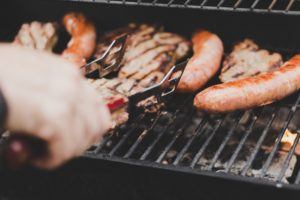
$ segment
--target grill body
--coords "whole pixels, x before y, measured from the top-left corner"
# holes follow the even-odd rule
[[[192,96],[176,96],[167,107],[168,114],[161,116],[145,116],[137,114],[138,123],[129,125],[120,129],[112,136],[107,136],[101,144],[88,151],[79,162],[75,162],[66,168],[77,174],[81,173],[95,180],[100,179],[102,171],[109,173],[118,181],[125,185],[127,181],[132,185],[131,189],[142,193],[146,196],[156,192],[160,194],[167,193],[174,199],[192,198],[196,196],[206,199],[218,199],[226,197],[231,199],[252,198],[265,194],[275,198],[284,197],[295,198],[300,195],[300,181],[298,157],[293,156],[293,148],[284,154],[283,162],[276,177],[268,178],[269,169],[277,155],[277,151],[280,147],[279,141],[287,128],[297,132],[299,109],[299,93],[280,102],[248,112],[238,112],[222,116],[209,116],[196,112],[191,105]],[[0,33],[0,40],[10,41],[22,23],[34,20],[48,21],[59,20],[64,13],[71,10],[77,10],[85,12],[89,17],[93,19],[101,31],[110,30],[130,22],[141,22],[158,23],[164,25],[166,30],[176,32],[189,37],[196,28],[205,28],[216,33],[221,37],[225,45],[227,54],[234,43],[245,38],[253,39],[265,48],[282,53],[285,59],[299,51],[300,37],[300,29],[297,25],[299,18],[296,11],[290,12],[270,12],[271,8],[260,12],[254,9],[243,12],[223,12],[215,6],[192,9],[183,9],[179,6],[173,6],[173,10],[165,6],[153,7],[149,6],[139,7],[126,7],[131,3],[121,3],[121,5],[106,5],[87,2],[47,1],[9,1],[0,8],[0,20],[3,27]],[[231,171],[251,135],[257,136],[252,149],[241,169],[236,173]],[[267,155],[261,154],[261,149],[272,130],[274,134]],[[217,143],[213,149],[207,164],[198,163],[214,141]],[[225,152],[231,152],[226,157],[227,165],[221,168],[216,165]],[[239,130],[243,118],[250,113],[246,130]],[[228,151],[228,144],[236,134],[239,134],[236,144]],[[247,174],[252,168],[259,169],[258,178]],[[285,177],[293,159],[294,163],[289,175]],[[190,160],[185,161],[185,154],[192,152]],[[177,150],[171,158],[167,158],[173,149]],[[258,133],[254,133],[254,126],[258,126]],[[83,188],[91,185],[87,180]],[[108,181],[113,188],[114,181]],[[68,175],[62,175],[59,171],[59,176],[65,177]],[[97,186],[89,187],[96,190]],[[212,80],[211,85],[218,80]],[[261,123],[255,118],[262,119]],[[105,178],[110,179],[110,175]]]

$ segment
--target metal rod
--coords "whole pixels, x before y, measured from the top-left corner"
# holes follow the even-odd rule
[[[248,161],[244,167],[241,174],[243,176],[245,176],[252,164],[254,160],[255,159],[258,152],[261,147],[266,136],[276,116],[279,109],[280,108],[276,108],[274,113],[272,115],[270,119],[267,124],[267,125],[264,129],[253,151]]]
[[[290,0],[285,10],[287,13],[291,8],[292,6],[295,1],[296,0]]]
[[[113,132],[109,134],[109,135],[104,138],[103,139],[100,143],[96,148],[94,151],[95,154],[99,153],[107,142],[111,139],[116,132],[116,131]]]
[[[210,165],[207,168],[207,170],[211,171],[220,155],[223,150],[231,137],[233,135],[234,131],[238,125],[240,121],[241,120],[243,115],[242,114],[238,114],[241,116],[235,118],[234,123],[233,127],[232,125],[231,127],[223,141],[216,152],[212,160],[211,161]]]
[[[297,131],[297,135],[293,144],[290,150],[289,151],[287,156],[285,160],[282,168],[276,180],[277,181],[282,181],[282,179],[284,176],[291,160],[299,141],[300,135],[299,131],[298,133]]]
[[[218,4],[217,5],[218,8],[222,6],[221,5],[226,1],[224,0],[220,0]]]
[[[167,4],[168,7],[173,4],[174,0],[170,0]]]
[[[217,124],[214,128],[212,132],[208,138],[207,138],[205,142],[197,153],[192,161],[191,165],[189,166],[192,168],[194,168],[196,164],[197,164],[201,157],[204,152],[212,139],[215,135],[220,127],[221,127],[222,124],[225,120],[227,116],[224,116],[222,120],[218,120]]]
[[[237,0],[233,7],[234,7],[234,9],[238,8],[238,7],[242,2],[244,0]]]
[[[261,111],[251,122],[245,133],[239,143],[239,144],[231,157],[225,170],[226,174],[227,173],[231,170],[231,168],[236,159],[249,136],[252,132],[252,130],[255,124],[261,113]]]
[[[186,0],[184,4],[186,6],[190,5],[188,4],[193,0]]]
[[[124,157],[125,158],[129,158],[141,142],[146,134],[148,134],[155,126],[160,118],[161,118],[162,114],[160,111],[159,115],[157,115],[155,119],[150,128],[143,131],[142,132],[139,136],[135,142],[126,153]]]
[[[204,5],[206,4],[208,0],[203,0],[203,1],[200,5],[200,7],[206,6]]]
[[[186,103],[187,103],[191,100],[190,99],[189,97],[182,106],[179,106],[181,107],[177,109],[170,120],[171,121],[168,125],[167,124],[164,128],[155,139],[148,147],[145,151],[140,158],[140,160],[145,160],[162,137],[168,130],[172,124],[172,122],[174,122],[178,116],[177,114],[185,107]]]
[[[297,105],[299,104],[300,98],[300,93],[298,93],[298,96],[293,106],[290,110],[286,121],[285,122],[283,127],[276,141],[275,140],[275,145],[274,145],[272,150],[267,159],[262,169],[262,171],[260,175],[261,177],[265,176],[266,172],[270,165],[279,147],[279,145],[286,130],[290,122],[293,117],[295,112],[296,112]]]
[[[219,10],[227,12],[233,12],[231,11],[240,12],[250,12],[264,14],[270,13],[274,14],[285,15],[289,15],[300,16],[300,10],[291,10],[287,11],[283,10],[270,10],[263,8],[239,7],[241,8],[233,7],[221,7],[219,8],[215,6],[207,6],[203,5],[206,4],[208,0],[203,0],[206,2],[202,2],[203,6],[199,5],[188,5],[189,10],[190,9],[194,9],[215,10]],[[181,8],[188,8],[182,3],[174,3],[174,0],[171,0],[167,3],[156,3],[155,7],[162,7]],[[110,0],[110,4],[122,5],[121,4],[125,5],[138,6],[137,2],[133,2],[125,0],[119,1],[114,0]],[[152,2],[142,2],[141,1],[140,6],[144,6],[149,7],[153,6]],[[90,0],[91,2],[108,4],[106,0],[93,0],[95,1]],[[71,1],[78,1],[78,0],[68,0]],[[79,1],[83,1],[84,0],[80,0]]]
[[[132,132],[137,128],[138,128],[139,123],[138,122],[142,121],[142,119],[147,115],[144,113],[140,115],[139,119],[137,119],[137,120],[131,128],[123,135],[121,139],[114,147],[109,153],[110,156],[114,155],[115,153],[119,148],[119,147],[123,145],[123,144]]]
[[[155,6],[158,0],[155,0],[151,3]],[[140,0],[140,1],[141,1],[142,0]]]
[[[295,180],[295,184],[300,184],[300,171],[299,169],[297,176]]]
[[[254,9],[256,5],[257,5],[260,0],[255,0],[253,4],[251,5],[250,9]]]
[[[204,134],[205,128],[206,127],[208,120],[207,122],[206,118],[202,118],[202,119],[195,130],[193,136],[190,138],[186,144],[178,154],[175,159],[173,163],[173,165],[177,165],[187,151],[190,146],[195,139],[195,138],[199,137],[203,132]]]
[[[276,152],[278,151],[279,145],[281,142],[283,136],[287,128],[287,127],[291,120],[294,114],[294,113],[291,108],[291,110],[290,113],[289,113],[287,121],[286,121],[284,126],[280,132],[278,137],[276,141],[275,140],[275,144],[272,149],[272,150],[267,159],[264,165],[263,166],[260,176],[262,177],[265,176],[266,173],[274,157]]]
[[[269,5],[268,10],[272,10],[277,1],[278,0],[272,0],[271,4]]]
[[[194,114],[194,112],[191,112],[180,128],[174,133],[174,137],[173,138],[166,146],[158,158],[155,162],[160,163],[167,153],[171,148],[175,142],[178,138],[183,132],[189,124],[190,121]]]

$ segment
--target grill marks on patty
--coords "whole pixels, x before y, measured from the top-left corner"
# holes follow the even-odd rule
[[[119,35],[126,33],[129,35],[126,48],[125,53],[118,76],[120,78],[133,79],[140,83],[144,79],[148,79],[142,82],[144,86],[147,82],[149,83],[154,81],[159,82],[165,73],[179,60],[187,56],[191,48],[191,43],[179,35],[167,32],[162,32],[162,29],[157,26],[153,26],[145,24],[138,25],[134,24],[130,24],[125,28],[121,28],[125,31],[116,31],[117,33],[110,32],[103,37],[107,41],[111,41]],[[100,43],[98,46],[96,56],[98,56],[106,50],[108,42],[106,44]],[[108,40],[110,36],[112,40]],[[154,72],[159,72],[151,75]]]
[[[162,45],[147,51],[136,59],[131,60],[130,62],[123,65],[119,73],[119,77],[124,78],[129,78],[135,74],[140,72],[142,70],[148,70],[149,66],[151,67],[151,64],[156,62],[160,62],[157,67],[152,70],[148,71],[151,72],[155,70],[160,71],[162,71],[160,70],[166,67],[161,64],[165,64],[165,60],[161,58],[163,58],[168,59],[168,55],[167,57],[166,54],[171,54],[173,50],[174,51],[176,47],[173,45]],[[162,55],[164,54],[166,55],[164,56],[159,56]]]
[[[138,70],[137,70],[134,72],[136,73],[131,76],[129,76],[129,78],[137,80],[141,80],[151,73],[156,71],[160,71],[165,72],[171,68],[174,64],[173,60],[173,56],[167,53],[162,53],[158,55],[153,60],[148,63],[147,62],[147,66],[140,66]]]

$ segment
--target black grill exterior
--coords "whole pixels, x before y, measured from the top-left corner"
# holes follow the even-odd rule
[[[153,193],[158,190],[163,194],[161,187],[166,187],[175,194],[179,193],[183,196],[173,195],[171,199],[184,199],[195,194],[202,194],[203,199],[218,199],[224,195],[231,199],[247,198],[244,193],[248,192],[250,197],[256,197],[263,193],[269,195],[273,198],[291,194],[300,194],[300,165],[297,147],[300,138],[299,129],[300,112],[299,108],[300,94],[297,93],[281,101],[265,106],[246,111],[239,111],[222,115],[209,115],[195,110],[192,105],[193,95],[177,95],[172,98],[161,111],[155,114],[137,113],[134,121],[111,132],[99,143],[86,152],[75,165],[82,167],[86,161],[85,170],[79,170],[75,167],[67,167],[67,176],[71,176],[69,170],[77,174],[84,171],[86,176],[95,180],[101,179],[101,168],[106,173],[115,173],[114,179],[121,176],[125,179],[121,181],[125,186],[127,181],[143,192]],[[101,30],[109,30],[133,21],[140,22],[160,23],[166,26],[166,30],[174,31],[189,37],[195,28],[203,27],[217,33],[224,41],[226,53],[229,53],[233,44],[247,37],[254,39],[264,48],[280,52],[286,60],[299,51],[300,37],[300,29],[296,26],[299,20],[300,6],[297,0],[282,1],[278,0],[263,1],[255,0],[250,1],[242,0],[233,1],[225,0],[216,1],[210,0],[197,1],[163,0],[145,1],[92,0],[78,1],[26,1],[16,0],[8,3],[0,13],[4,28],[0,33],[0,40],[11,40],[13,35],[18,29],[21,23],[33,20],[58,20],[66,12],[70,10],[78,10],[85,13],[94,20]],[[284,148],[282,140],[287,130],[293,133],[293,143],[288,148]],[[113,171],[106,165],[117,166],[125,170],[124,175],[117,170]],[[198,184],[205,189],[198,191],[194,184]],[[112,187],[117,181],[108,180]],[[214,84],[218,81],[214,79],[208,84]],[[21,12],[12,12],[17,7]],[[88,178],[83,184],[89,185]],[[98,184],[91,186],[96,190]],[[221,193],[215,195],[216,190]],[[148,185],[143,180],[149,181]]]

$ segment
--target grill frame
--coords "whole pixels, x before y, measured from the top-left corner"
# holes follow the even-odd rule
[[[153,0],[146,2],[142,0],[61,0],[64,1],[85,2],[88,3],[113,4],[117,5],[136,6],[156,7],[171,8],[190,9],[207,10],[217,11],[234,12],[250,12],[264,14],[274,14],[287,15],[291,15],[300,16],[300,1],[296,0],[288,0],[288,2],[283,8],[277,9],[273,8],[281,1],[275,0],[270,0],[268,4],[263,6],[259,6],[263,0],[253,0],[252,3],[244,7],[240,7],[246,0],[237,0],[229,6],[225,6],[223,5],[232,0],[220,0],[217,2],[213,2],[213,0],[203,0],[197,4],[192,4],[193,0],[185,0],[181,2],[177,2],[180,0],[170,0],[167,2],[160,2],[160,0]],[[296,3],[299,4],[296,10],[291,10]],[[209,5],[210,1],[214,3],[213,5]]]
[[[226,138],[219,146],[210,165],[208,170],[202,170],[199,168],[195,168],[196,162],[197,164],[201,156],[196,157],[198,153],[202,154],[225,119],[227,115],[220,119],[220,123],[216,125],[210,136],[210,139],[206,139],[207,145],[203,144],[197,152],[198,152],[193,158],[193,160],[189,166],[177,165],[176,160],[183,156],[182,152],[184,148],[188,148],[188,146],[191,141],[186,142],[183,148],[181,148],[174,162],[167,164],[161,164],[162,160],[170,148],[173,144],[182,128],[176,131],[155,161],[146,160],[145,158],[150,154],[153,148],[148,149],[156,144],[150,144],[139,159],[131,158],[127,154],[130,149],[123,154],[124,156],[115,155],[116,151],[120,146],[124,145],[125,141],[132,132],[132,127],[123,135],[121,135],[121,138],[113,148],[109,153],[101,153],[100,150],[103,146],[102,143],[96,150],[88,152],[84,155],[84,157],[122,163],[143,167],[149,167],[151,168],[168,170],[185,173],[214,178],[220,178],[229,181],[241,181],[245,183],[257,184],[274,187],[278,189],[282,188],[291,189],[299,192],[299,187],[300,171],[298,167],[298,172],[295,182],[289,184],[282,182],[283,175],[287,172],[288,164],[291,160],[291,158],[295,151],[296,143],[293,144],[285,159],[284,165],[280,172],[276,178],[276,181],[272,181],[262,177],[265,175],[270,164],[274,157],[275,153],[278,149],[278,146],[272,147],[271,153],[268,157],[267,162],[264,163],[265,169],[259,177],[252,177],[245,175],[250,168],[256,158],[257,154],[263,143],[280,108],[281,107],[275,105],[273,114],[269,120],[269,122],[264,129],[259,137],[259,141],[257,142],[255,150],[251,152],[251,157],[247,162],[245,167],[240,175],[235,175],[228,172],[232,166],[226,168],[224,172],[217,172],[212,170],[212,168],[216,162],[219,155],[221,154],[229,139],[236,130],[235,129],[243,115],[241,113],[239,118],[235,118],[235,126],[232,126],[224,138]],[[299,107],[300,97],[300,92],[297,92],[297,97],[289,107],[290,108],[287,120],[285,121],[278,138],[282,137],[298,107]],[[256,121],[255,119],[252,124],[245,134],[243,138],[239,143],[240,149],[236,148],[235,155],[230,158],[235,160],[237,156],[248,136],[252,133],[251,131]],[[167,134],[164,129],[161,134],[157,136],[153,143],[156,141],[160,140],[162,135]],[[205,131],[203,128],[205,123],[205,116],[198,126],[202,126],[202,130]],[[189,140],[194,140],[197,135],[193,135]],[[300,137],[299,132],[298,133],[296,141],[297,143]],[[264,108],[258,108],[261,113]],[[134,144],[137,142],[140,136],[135,140]],[[106,138],[110,139],[113,135],[111,135]],[[143,155],[149,150],[146,156]],[[179,111],[181,106],[176,110]],[[105,139],[103,143],[107,143]],[[155,123],[159,116],[154,121]],[[142,135],[144,131],[139,134]],[[259,117],[259,114],[256,119]]]
[[[209,177],[217,180],[220,179],[227,181],[229,183],[233,181],[248,183],[255,185],[268,186],[275,188],[280,190],[282,188],[295,191],[299,193],[299,187],[295,185],[281,184],[277,184],[276,182],[270,181],[264,179],[260,179],[248,177],[243,177],[219,173],[204,171],[195,171],[191,172],[189,168],[182,167],[180,168],[175,168],[171,166],[168,166],[150,162],[144,161],[137,161],[133,159],[127,159],[121,158],[114,156],[109,156],[105,154],[99,154],[95,155],[88,153],[83,157],[87,158],[91,158],[94,160],[101,162],[102,160],[111,162],[115,163],[125,163],[129,165],[133,165],[142,167],[146,168],[149,167],[155,169],[163,169],[166,173],[167,171],[182,172],[188,174],[197,175],[201,180],[201,177]],[[79,8],[74,8],[80,10],[82,5],[84,8],[84,4],[80,4]],[[38,11],[35,15],[41,18],[42,15],[38,15]],[[51,10],[49,8],[48,15],[49,14]],[[86,9],[85,12],[88,13],[88,9]],[[300,174],[298,174],[299,180],[300,178]],[[290,39],[293,41],[295,40]],[[72,4],[67,4],[70,5]],[[178,11],[180,10],[175,10]]]

